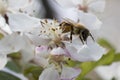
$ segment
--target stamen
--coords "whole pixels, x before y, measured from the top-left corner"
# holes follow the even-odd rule
[[[48,23],[47,19],[45,19],[45,22]]]
[[[56,29],[52,28],[53,31],[56,31],[54,30]]]

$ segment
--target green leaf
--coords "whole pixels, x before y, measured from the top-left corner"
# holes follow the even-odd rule
[[[4,35],[0,33],[0,38],[1,40],[4,36]]]
[[[22,80],[18,78],[17,77],[5,72],[1,71],[0,72],[0,80]]]
[[[8,58],[9,57],[13,59],[21,59],[21,57],[22,57],[20,52],[16,52],[8,54]]]
[[[83,80],[84,76],[96,67],[102,65],[108,65],[112,63],[114,59],[114,53],[116,53],[112,50],[113,51],[110,51],[99,60],[95,62],[84,62],[80,64],[80,68],[82,71],[76,80]]]
[[[41,73],[43,69],[42,67],[38,66],[31,66],[27,68],[24,70],[24,75],[28,76],[29,78],[29,74],[32,74],[32,77],[35,79],[33,80],[38,80],[39,76]],[[31,77],[31,76],[30,75],[30,77]]]
[[[116,51],[113,50],[109,51],[106,55],[102,55],[104,56],[99,60],[96,62],[97,66],[102,65],[108,65],[112,63],[114,59],[115,55],[115,52]]]
[[[120,53],[116,53],[113,61],[116,62],[116,61],[120,61]]]
[[[107,40],[103,39],[99,39],[98,42],[99,44],[111,50],[115,50],[115,49]]]
[[[6,66],[6,67],[15,72],[20,73],[22,71],[20,67],[21,66],[19,66],[13,61],[9,61]]]
[[[70,67],[79,66],[80,62],[71,60],[67,60],[67,65]]]

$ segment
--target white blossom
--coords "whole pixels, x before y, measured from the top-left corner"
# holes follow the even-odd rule
[[[10,13],[22,13],[27,14],[31,16],[36,16],[41,17],[39,16],[41,15],[38,16],[38,14],[40,14],[39,12],[40,10],[41,12],[41,6],[42,8],[41,1],[37,0],[16,0],[18,1],[14,0],[0,0],[0,14],[5,15],[3,14]],[[41,13],[42,16],[43,16],[43,13]],[[43,8],[42,11],[44,12]]]
[[[79,69],[75,69],[70,67],[63,66],[62,71],[61,69],[61,74],[60,76],[57,70],[54,66],[52,66],[47,68],[46,68],[39,77],[39,80],[75,80],[76,77],[80,74],[80,70]]]
[[[115,62],[110,65],[106,66],[100,66],[96,68],[95,69],[96,73],[104,80],[110,80],[114,78],[114,79],[119,80],[120,78],[120,71],[119,73],[120,67],[120,63],[119,62]]]
[[[1,63],[0,67],[3,68],[3,65],[4,67],[7,62],[7,55],[11,53],[20,51],[22,54],[24,61],[29,61],[33,58],[34,54],[34,46],[30,41],[27,36],[23,35],[23,36],[16,34],[18,33],[13,33],[13,34],[5,36],[4,39],[3,37],[1,41],[0,39],[0,55]],[[30,56],[25,56],[25,55],[29,55]]]
[[[70,8],[73,7],[79,9],[80,10],[87,11],[91,12],[89,11],[99,12],[103,12],[105,7],[105,0],[56,0],[57,3],[58,1],[58,5],[59,3],[62,7],[66,8]]]

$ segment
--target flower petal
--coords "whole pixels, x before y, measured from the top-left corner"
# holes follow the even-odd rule
[[[62,8],[67,8],[74,7],[76,5],[72,2],[76,2],[72,0],[56,0],[57,3],[61,5],[60,6],[64,7]]]
[[[21,37],[23,36],[21,36],[16,33],[9,35],[4,37],[4,39],[3,37],[1,41],[0,39],[0,55],[2,53],[7,54],[12,52],[16,52],[20,50],[22,48],[23,48],[25,43],[23,38]]]
[[[111,80],[112,78],[116,78],[114,79],[119,80],[120,78],[120,71],[119,73],[120,69],[120,62],[115,62],[110,65],[108,66],[100,66],[95,69],[95,72],[100,76],[102,80]]]
[[[48,66],[49,62],[47,61],[49,60],[44,57],[40,56],[35,56],[35,58],[33,60],[36,64],[44,68]]]
[[[3,38],[2,39],[0,42],[0,54],[4,53],[5,54],[9,54],[9,53],[21,51],[23,57],[21,57],[25,60],[23,61],[28,61],[32,59],[34,56],[34,46],[28,38],[28,37],[24,35],[20,35],[16,33],[13,33],[13,34],[6,36]]]
[[[75,8],[66,8],[68,9],[64,9],[62,13],[61,11],[61,14],[60,14],[62,18],[68,18],[74,20],[72,21],[77,21],[79,17],[78,18],[78,14],[79,14],[77,9]]]
[[[39,46],[41,47],[36,47],[36,51],[35,49],[36,53],[36,55],[42,57],[47,57],[49,55],[49,51],[47,46]]]
[[[59,75],[57,71],[57,69],[56,71],[54,67],[49,67],[51,68],[46,68],[41,74],[39,77],[39,80],[61,80],[59,79]]]
[[[94,0],[93,2],[88,5],[89,9],[95,12],[103,12],[105,8],[105,0]]]
[[[100,28],[102,24],[100,20],[94,15],[91,13],[85,13],[81,11],[79,11],[79,17],[80,23],[84,25],[84,26],[90,30],[96,30],[100,29]]]
[[[69,67],[63,66],[62,68],[61,79],[64,80],[72,80],[76,78],[80,73],[81,72],[80,69],[77,69]]]
[[[102,56],[102,55],[106,53],[106,52],[105,48],[102,47],[98,44],[92,41],[92,40],[87,42],[87,44],[82,45],[74,43],[74,41],[77,41],[78,39],[77,37],[77,40],[73,40],[73,43],[72,44],[68,44],[66,47],[70,55],[70,56],[73,60],[82,61],[95,61],[99,60]]]
[[[35,47],[27,36],[23,35],[24,45],[21,49],[20,52],[22,53],[22,57],[23,61],[27,62],[33,59],[35,52]]]
[[[8,2],[9,4],[8,4],[8,10],[10,10],[11,12],[21,12],[21,13],[24,13],[30,15],[30,16],[42,16],[44,12],[44,9],[42,8],[42,5],[41,2],[39,0],[18,0],[17,2],[16,0],[8,0]],[[39,13],[42,12],[42,13]],[[21,5],[22,5],[22,6]],[[42,8],[42,9],[41,9]],[[41,10],[42,10],[42,11]],[[38,15],[39,14],[39,15]]]
[[[35,52],[36,50],[35,54],[36,53],[34,58],[34,62],[39,65],[43,67],[46,67],[49,63],[48,64],[49,57],[48,59],[49,54],[48,47],[44,46],[39,46],[41,47],[36,47]]]
[[[19,9],[19,8],[27,6],[29,4],[30,4],[29,0],[17,0],[19,1],[13,0],[7,0],[9,4],[7,5],[11,8]],[[21,5],[22,5],[22,6],[21,7]]]
[[[33,44],[37,46],[42,45],[48,45],[48,44],[51,40],[52,39],[47,39],[42,37],[35,34],[36,35],[32,34],[26,34],[30,39],[33,43]]]
[[[40,26],[40,22],[39,24],[40,21],[41,20],[33,17],[31,17],[25,14],[21,13],[11,14],[10,13],[8,14],[9,20],[9,24],[11,28],[12,31],[16,31],[25,32],[32,30],[32,28]]]
[[[52,52],[51,50],[50,54],[55,55],[62,55],[66,54],[65,50],[63,48],[60,47],[52,49]]]
[[[0,70],[4,68],[7,63],[7,55],[5,54],[0,54]]]

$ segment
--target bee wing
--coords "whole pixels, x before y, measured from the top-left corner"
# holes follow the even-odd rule
[[[78,23],[68,18],[63,18],[63,20],[71,24],[72,25],[76,25]]]
[[[69,23],[75,27],[84,27],[84,25],[78,22],[76,22],[68,18],[62,18],[68,23]],[[79,20],[78,19],[78,21],[79,21]]]

